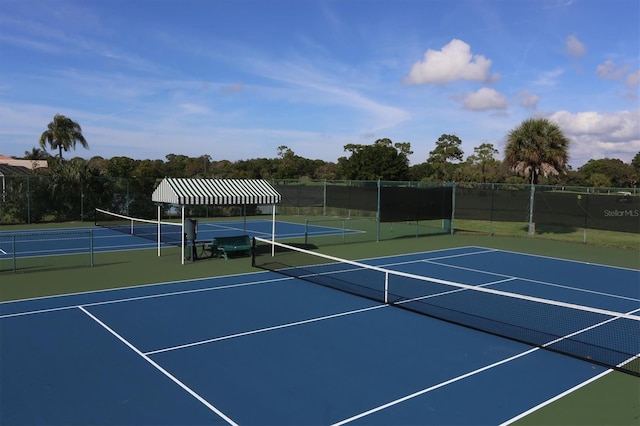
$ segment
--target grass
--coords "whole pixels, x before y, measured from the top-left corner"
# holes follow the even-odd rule
[[[95,254],[95,267],[53,268],[39,271],[26,269],[17,273],[7,272],[0,273],[0,300],[4,301],[158,283],[254,272],[248,258],[212,259],[181,265],[179,249],[166,249],[160,258],[154,249]],[[596,237],[596,231],[589,230],[590,242],[586,244],[575,240],[574,232],[567,233],[544,231],[533,237],[528,237],[522,224],[493,224],[494,236],[489,236],[486,229],[478,230],[479,224],[456,221],[457,235],[436,235],[418,238],[404,236],[381,241],[320,246],[319,251],[343,258],[358,259],[466,246],[479,246],[634,269],[640,269],[640,257],[638,252],[637,235],[610,233],[606,236]],[[618,372],[612,372],[518,421],[521,425],[545,424],[554,425],[585,424],[639,425],[640,413],[640,379]],[[59,227],[86,226],[87,223],[58,225]],[[301,220],[294,218],[280,217],[279,220]]]
[[[547,225],[536,225],[534,235],[530,236],[528,223],[522,222],[494,222],[470,220],[455,220],[456,233],[522,237],[533,239],[541,239],[570,242],[609,247],[617,247],[627,249],[640,250],[640,238],[639,234],[621,232]]]

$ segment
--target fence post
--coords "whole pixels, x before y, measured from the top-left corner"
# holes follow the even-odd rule
[[[326,216],[327,214],[327,180],[325,177],[323,185],[323,216]]]
[[[381,211],[381,181],[382,180],[378,179],[377,186],[377,201],[376,222],[376,241],[379,242],[380,240],[380,233]]]
[[[27,223],[31,225],[31,215],[30,196],[30,176],[27,176],[27,192],[26,196],[27,200]]]
[[[529,224],[528,235],[532,237],[535,233],[535,224],[533,223],[534,203],[535,186],[532,182],[531,184],[530,191],[530,196],[529,217]]]
[[[90,229],[90,237],[89,235],[90,241],[90,266],[93,267],[94,265],[94,241],[93,237],[94,233],[93,234],[93,229]]]
[[[14,274],[17,270],[16,259],[16,235],[12,235],[12,250],[13,270]]]

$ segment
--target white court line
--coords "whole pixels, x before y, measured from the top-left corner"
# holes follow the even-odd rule
[[[393,266],[406,265],[429,262],[436,260],[477,255],[482,254],[498,251],[494,249],[486,249],[481,251],[468,253],[463,253],[451,255],[441,256],[436,257],[427,259],[420,259],[406,260],[397,262],[393,262],[376,265],[375,266],[383,268],[387,268]],[[431,252],[411,253],[406,255],[397,255],[373,259],[385,259],[389,258],[389,260],[394,257],[398,257],[418,255],[423,255],[429,253],[435,253],[436,251]],[[481,271],[484,274],[492,274],[491,272]],[[450,250],[452,249],[442,249],[437,251]],[[442,265],[449,266],[446,263]],[[432,263],[438,264],[436,261]],[[501,275],[499,274],[494,274],[492,275]]]
[[[259,235],[267,237],[272,236],[271,231],[258,231],[251,229],[246,229],[243,227],[239,227],[241,223],[232,221],[227,223],[229,225],[233,224],[238,226],[229,226],[223,225],[226,222],[200,222],[203,226],[207,226],[214,229],[209,229],[202,232],[214,232],[217,230],[227,230],[240,231],[245,232],[252,235]],[[246,224],[256,223],[260,224],[265,223],[272,223],[269,221],[251,221]],[[299,234],[295,234],[296,236],[300,236]]]
[[[565,285],[544,281],[498,273],[460,266],[437,262],[430,259],[425,259],[420,262],[431,263],[441,266],[464,270],[471,272],[510,278],[533,283],[571,290],[576,291],[615,298],[632,301],[640,301],[640,299],[626,296],[623,296],[592,290],[583,289]]]
[[[499,426],[507,426],[515,422],[540,409],[560,399],[565,396],[570,394],[583,387],[605,376],[614,370],[609,369],[573,387],[538,405],[500,424]]]
[[[544,407],[573,392],[605,376],[614,371],[613,369],[609,369],[595,376],[552,398],[539,404],[536,406],[506,421],[498,426],[505,426],[511,424]],[[638,358],[640,358],[640,354],[636,355],[636,356],[624,361],[616,366],[619,368],[628,363],[633,361]]]
[[[493,368],[530,354],[540,349],[541,348],[533,348],[526,351],[494,363],[469,372],[421,390],[392,401],[338,422],[333,424],[332,426],[340,426],[362,418],[377,412],[401,403],[440,388],[467,378]]]
[[[72,293],[59,294],[4,301],[0,302],[0,306],[37,300],[64,298],[68,296],[87,295],[97,293],[107,293],[134,290],[138,288],[143,288],[147,287],[172,285],[191,282],[226,279],[229,277],[250,276],[270,273],[265,271],[253,272],[221,276],[188,279],[144,284],[122,287],[118,287],[96,290],[74,292]],[[451,248],[446,248],[423,252],[411,253],[411,255],[415,255],[468,248],[483,249],[482,247],[470,246],[469,247]],[[383,259],[390,259],[394,257],[401,257],[404,255],[393,255],[391,256],[383,256],[360,259],[361,262]],[[126,248],[121,250],[111,250],[114,251],[127,251]],[[32,311],[36,313],[48,310]],[[69,308],[77,307],[76,305],[66,307]],[[142,248],[138,250],[146,250],[146,248]],[[29,312],[23,313],[28,315]]]
[[[232,288],[264,284],[273,282],[284,281],[294,279],[289,277],[282,277],[273,279],[226,285],[226,286],[211,287],[178,291],[141,296],[137,296],[99,302],[87,303],[83,304],[83,306],[95,306],[113,304],[124,302],[134,301],[171,296],[203,292],[221,290]],[[14,317],[29,315],[52,312],[76,308],[79,305],[69,305],[61,307],[22,312],[12,314],[0,315],[0,319]]]
[[[92,314],[86,310],[83,306],[79,306],[78,308],[128,347],[150,364],[171,380],[196,399],[231,425],[237,426],[237,424],[222,412],[174,376],[158,364],[152,360],[133,345],[108,326]]]
[[[386,304],[375,305],[375,306],[318,317],[264,328],[208,339],[156,350],[145,352],[146,355],[150,355],[175,350],[211,343],[254,334],[307,324],[320,321],[336,318],[348,315],[360,313],[376,309],[384,308],[390,306],[399,305],[412,302],[441,296],[458,292],[469,291],[465,289],[456,289],[447,291],[400,301],[396,302],[392,305]],[[484,284],[483,285],[490,285],[510,280],[506,279],[495,282]]]
[[[498,251],[506,253],[514,254],[527,257],[527,256],[555,260],[555,261],[575,263],[599,267],[618,269],[631,271],[640,272],[640,270],[632,268],[596,263],[570,259],[556,257],[536,254],[519,252],[508,250],[499,249]]]
[[[306,324],[332,319],[382,308],[388,307],[390,305],[375,305],[375,306],[323,316],[274,326],[229,335],[190,343],[166,348],[145,352],[145,355],[150,355],[200,345],[250,335]]]
[[[555,339],[544,344],[508,358],[446,381],[395,400],[351,417],[334,424],[331,426],[337,426],[345,424],[361,418],[419,396],[460,380],[474,375],[481,372],[532,353],[540,349],[543,349],[561,341],[608,323],[614,321],[616,318],[611,318],[600,323],[587,327],[583,329],[559,338]],[[640,311],[640,308],[632,311],[627,312],[627,315]],[[619,367],[639,356],[639,355],[624,362],[617,367]]]

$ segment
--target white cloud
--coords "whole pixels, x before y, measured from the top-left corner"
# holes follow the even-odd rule
[[[489,75],[489,69],[493,61],[481,55],[472,55],[470,46],[462,40],[454,39],[438,51],[430,49],[425,52],[423,61],[417,62],[413,65],[409,74],[403,81],[407,84],[442,84],[460,80],[466,80],[484,82],[491,82],[499,80],[499,74]]]
[[[464,109],[473,110],[506,109],[508,102],[506,97],[492,88],[481,88],[476,92],[467,94],[464,99],[463,105]]]
[[[211,113],[210,109],[205,106],[192,103],[182,103],[178,105],[179,110],[188,115],[194,114],[198,115]]]
[[[586,48],[582,42],[574,35],[569,35],[565,40],[565,52],[570,56],[577,58],[583,56],[586,52]]]
[[[640,70],[637,70],[637,71],[629,73],[626,78],[626,84],[629,89],[633,89],[637,87],[640,83]]]
[[[557,85],[557,79],[564,73],[564,69],[558,68],[553,70],[544,72],[539,75],[538,79],[533,82],[534,85],[541,86],[553,86]]]
[[[526,89],[520,91],[517,95],[517,99],[520,106],[524,108],[531,109],[536,109],[537,105],[540,100],[540,96],[531,93]]]
[[[622,66],[618,67],[613,60],[607,60],[602,64],[598,65],[596,69],[596,75],[601,78],[606,79],[620,79],[628,70],[628,66]]]
[[[571,152],[576,164],[584,164],[591,159],[598,159],[606,157],[618,158],[628,163],[640,149],[640,110],[633,111],[622,111],[603,113],[591,111],[575,113],[561,110],[550,115],[549,119],[559,124],[567,137],[573,140],[571,147]]]

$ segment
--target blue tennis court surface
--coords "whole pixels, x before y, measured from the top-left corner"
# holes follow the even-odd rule
[[[502,424],[608,371],[603,367],[382,304],[272,272],[248,274],[0,303],[0,342],[2,349],[0,376],[0,424],[175,424],[305,425],[338,424]],[[502,289],[637,315],[640,310],[639,271],[557,260],[475,247],[372,259],[365,263],[471,284]],[[639,334],[629,336],[629,343],[640,353]]]
[[[89,251],[89,229],[92,233],[93,252],[103,252],[125,250],[154,248],[158,244],[152,240],[139,238],[106,228],[98,227],[77,228],[25,231],[20,231],[19,236],[14,244],[10,237],[15,232],[0,232],[0,258],[10,258],[15,251],[18,257],[32,257],[81,253]],[[234,236],[242,234],[266,238],[272,238],[272,221],[264,219],[253,219],[244,221],[199,221],[197,239],[201,241],[210,241],[214,238],[219,237]],[[306,234],[316,236],[326,236],[360,232],[360,231],[324,226],[317,226],[281,221],[276,221],[275,236],[278,240],[285,240],[291,238],[302,237]],[[181,228],[177,225],[176,240],[180,241]],[[155,229],[155,225],[150,225],[149,228]]]

